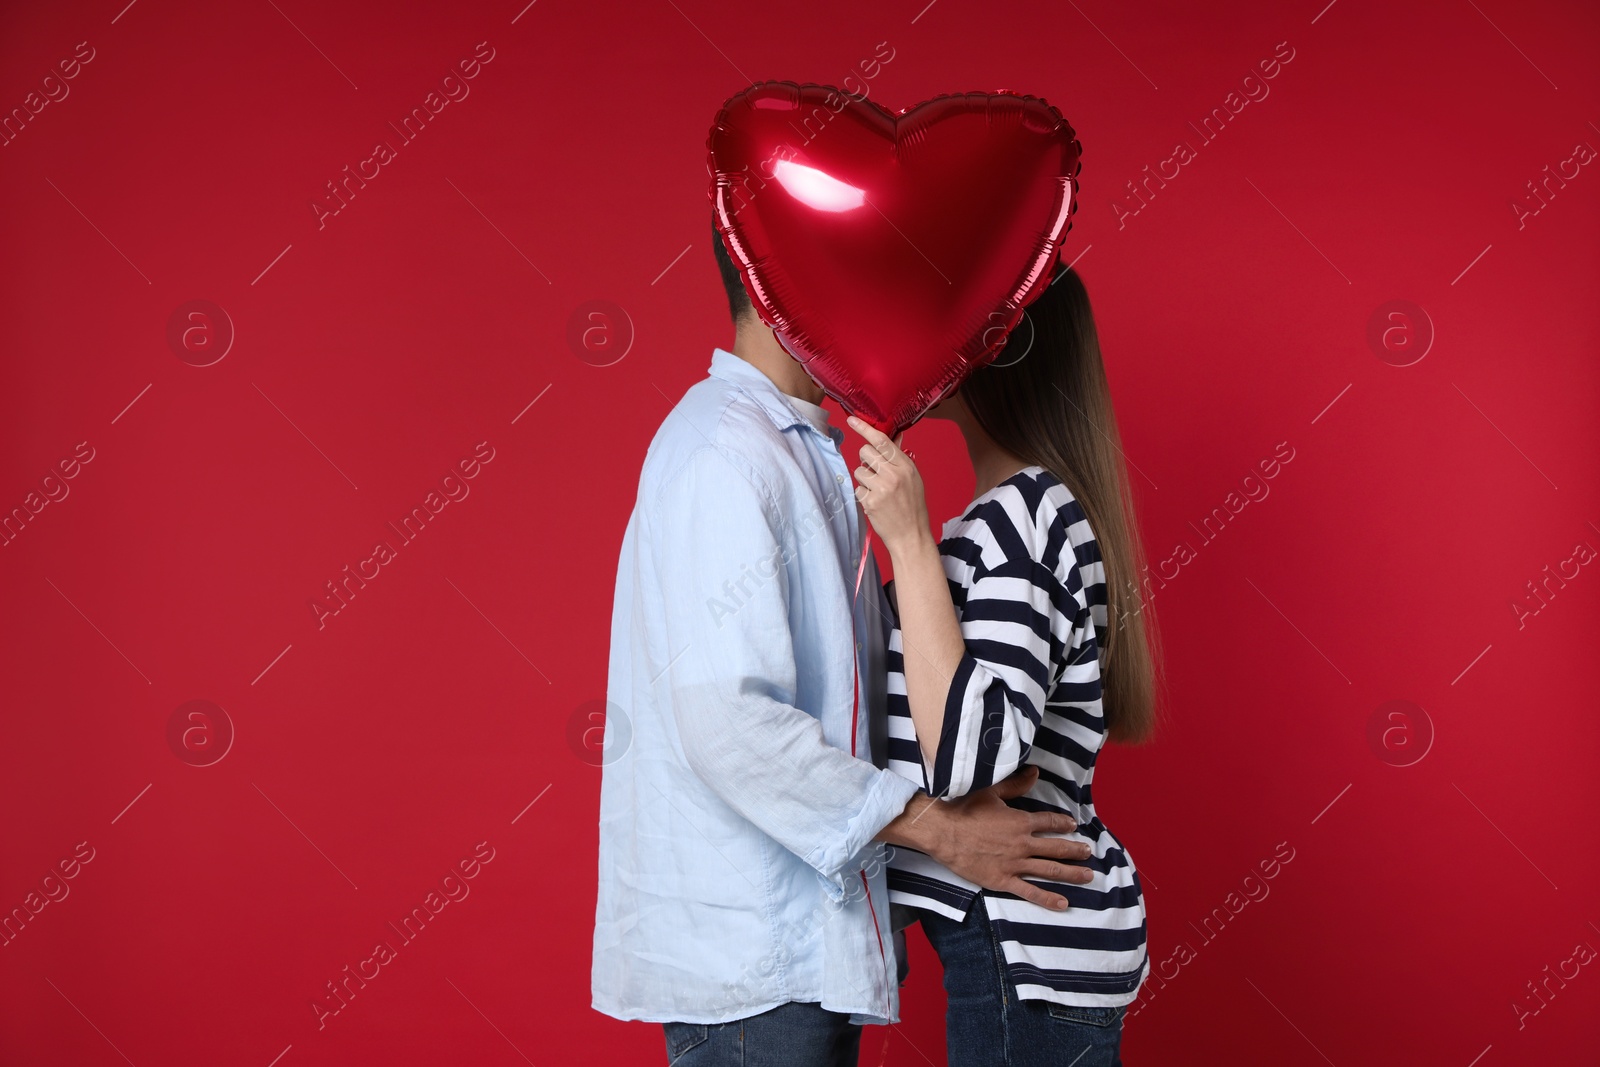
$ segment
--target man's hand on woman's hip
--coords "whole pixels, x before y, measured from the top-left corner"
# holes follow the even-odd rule
[[[1093,870],[1062,861],[1088,859],[1093,845],[1046,835],[1075,832],[1077,823],[1066,814],[1024,811],[1008,806],[1004,801],[1024,794],[1037,782],[1038,768],[1029,766],[999,783],[948,802],[920,794],[876,836],[878,840],[918,849],[938,860],[953,872],[989,890],[1007,892],[1053,910],[1066,910],[1067,898],[1024,880],[1028,878],[1083,885],[1093,880]]]

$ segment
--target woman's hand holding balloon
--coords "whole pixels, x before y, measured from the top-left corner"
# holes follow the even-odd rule
[[[896,557],[905,551],[933,544],[922,480],[910,454],[904,451],[889,437],[862,420],[851,415],[846,422],[867,441],[860,451],[862,465],[853,472],[857,483],[856,496],[891,556]]]

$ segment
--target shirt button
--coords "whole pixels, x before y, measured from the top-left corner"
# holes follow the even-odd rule
[[[843,484],[845,478],[841,475],[836,475],[836,483]]]

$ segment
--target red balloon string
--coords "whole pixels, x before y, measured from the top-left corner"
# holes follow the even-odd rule
[[[861,556],[859,561],[853,596],[853,603],[859,597],[866,564],[869,557],[872,538],[872,530],[870,524],[866,527]],[[855,654],[853,659],[854,667],[854,702],[852,716],[852,755],[857,756],[857,745],[856,741],[859,709],[859,654]],[[854,617],[852,623],[854,629]]]
[[[860,660],[859,647],[853,651],[853,700],[851,746],[852,756],[858,756],[857,745],[860,688],[859,683],[859,668]],[[889,980],[886,952],[875,908],[871,897],[870,884],[864,867],[859,873],[865,893],[880,952],[880,958],[884,966],[886,985]],[[862,552],[859,560],[852,604],[859,598],[866,564],[869,557],[872,538],[871,525],[867,524],[863,541]],[[889,1017],[886,1003],[885,1019]],[[885,1057],[888,1049],[886,1044],[884,1050]],[[852,623],[854,629],[854,609]]]

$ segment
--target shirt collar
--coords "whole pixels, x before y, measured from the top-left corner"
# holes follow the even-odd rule
[[[821,407],[784,393],[759,369],[733,353],[719,347],[714,349],[709,374],[741,388],[763,410],[781,431],[797,426],[809,426],[838,445],[842,441],[843,432],[829,424],[827,411]]]

